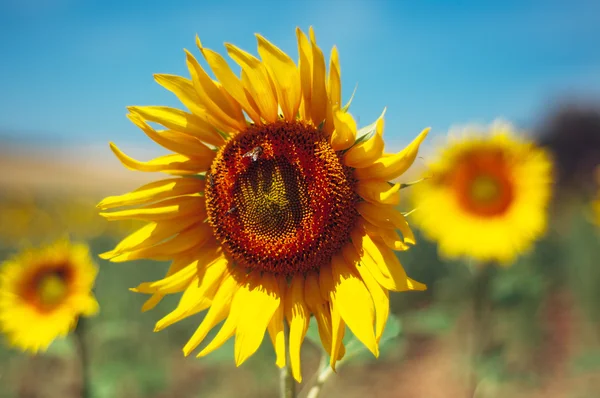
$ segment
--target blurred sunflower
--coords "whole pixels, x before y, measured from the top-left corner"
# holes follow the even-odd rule
[[[518,254],[527,250],[546,229],[546,212],[551,192],[552,170],[550,158],[547,152],[513,133],[512,127],[504,123],[494,123],[487,134],[468,128],[464,136],[451,138],[449,143],[440,150],[436,160],[429,165],[425,182],[414,186],[412,198],[418,209],[413,213],[414,221],[428,238],[437,241],[441,255],[452,258],[467,256],[482,261],[498,261],[505,264],[513,261]]]
[[[98,312],[98,305],[91,291],[96,276],[97,270],[91,259],[87,246],[83,244],[72,244],[65,240],[43,248],[26,250],[3,263],[0,272],[0,328],[6,335],[11,345],[35,353],[48,347],[55,338],[65,336],[75,326],[80,315],[89,316]]]
[[[220,322],[225,321],[213,340],[201,350],[198,356],[207,355],[235,335],[235,361],[238,366],[258,349],[267,330],[275,347],[277,366],[285,366],[284,321],[289,325],[289,350],[293,375],[300,382],[300,350],[311,316],[315,316],[323,346],[331,356],[331,367],[345,354],[342,339],[346,326],[376,355],[389,310],[388,291],[423,290],[425,286],[408,278],[393,250],[406,250],[415,239],[403,215],[395,210],[401,185],[388,183],[409,169],[428,130],[424,130],[406,149],[396,154],[383,154],[383,115],[371,125],[358,131],[354,119],[341,104],[340,67],[336,47],[332,50],[328,75],[323,54],[311,28],[309,38],[297,28],[299,64],[258,34],[259,59],[231,44],[226,44],[228,54],[242,69],[240,80],[220,55],[196,43],[217,80],[213,80],[189,52],[185,52],[191,79],[169,75],[154,75],[157,82],[174,93],[192,113],[160,106],[130,107],[129,118],[157,143],[176,153],[145,162],[133,160],[111,144],[112,150],[127,168],[143,171],[159,171],[181,176],[150,183],[130,193],[106,198],[97,206],[103,210],[127,206],[136,207],[102,214],[109,220],[138,219],[150,222],[101,257],[116,262],[138,259],[173,260],[164,280],[140,284],[134,291],[152,294],[142,310],[153,308],[164,295],[183,292],[178,307],[155,325],[158,331],[186,317],[208,309],[203,321],[186,345],[183,352],[188,356]],[[154,130],[147,122],[162,124],[167,130]]]

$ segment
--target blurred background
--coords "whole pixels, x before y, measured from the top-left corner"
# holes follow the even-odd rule
[[[0,262],[24,246],[51,242],[65,235],[89,243],[95,255],[108,250],[136,226],[132,223],[107,223],[97,215],[95,204],[105,196],[124,193],[161,176],[125,170],[111,154],[107,143],[112,140],[130,155],[145,161],[164,153],[125,118],[126,105],[180,105],[174,96],[153,82],[152,73],[187,75],[183,47],[197,54],[193,38],[197,33],[205,46],[224,53],[223,42],[230,42],[256,55],[255,31],[297,58],[295,28],[313,26],[326,57],[334,44],[340,51],[344,103],[358,87],[350,110],[362,127],[372,122],[387,106],[385,138],[388,152],[397,151],[428,125],[433,129],[406,181],[419,172],[432,148],[454,124],[487,123],[499,117],[512,122],[554,153],[557,170],[549,233],[511,268],[496,270],[489,290],[493,319],[484,358],[476,364],[477,397],[596,397],[600,395],[600,231],[590,220],[589,203],[598,188],[593,172],[600,163],[600,2],[586,1],[427,2],[335,0],[325,1],[150,1],[0,0]],[[157,334],[152,332],[154,323],[174,307],[177,298],[165,299],[155,310],[143,314],[139,311],[146,297],[126,289],[162,277],[167,264],[147,261],[112,264],[97,258],[100,269],[95,290],[101,309],[100,315],[85,322],[85,344],[89,354],[90,396],[99,398],[236,397],[277,397],[278,378],[269,341],[241,368],[234,367],[232,345],[201,359],[183,357],[181,348],[201,321],[201,315],[182,321]],[[357,359],[343,367],[325,386],[325,397],[473,397],[470,352],[473,277],[465,263],[440,261],[434,244],[419,238],[417,247],[399,255],[410,276],[429,285],[428,292],[391,294],[392,310],[400,321],[397,332],[380,360]],[[47,354],[32,358],[0,343],[0,398],[80,397],[82,375],[73,338],[55,342]],[[319,350],[308,341],[303,348],[303,375],[307,382],[317,367]]]

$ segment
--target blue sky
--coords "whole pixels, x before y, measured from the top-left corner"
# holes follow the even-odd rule
[[[454,124],[491,121],[498,116],[526,125],[536,122],[550,103],[570,95],[600,98],[600,1],[504,1],[500,2],[462,1],[385,1],[381,0],[279,1],[168,1],[4,0],[0,2],[0,136],[16,136],[32,142],[91,143],[113,141],[144,146],[151,142],[125,118],[126,105],[179,105],[177,100],[153,81],[152,73],[187,74],[183,47],[197,54],[193,39],[197,32],[205,46],[224,53],[223,42],[230,42],[256,54],[255,32],[260,33],[297,59],[295,27],[315,26],[317,40],[327,55],[334,44],[338,46],[342,68],[343,97],[347,99],[357,83],[359,87],[351,110],[362,126],[372,122],[386,106],[386,136],[392,147],[402,145],[426,126],[432,126],[435,133],[442,133]]]

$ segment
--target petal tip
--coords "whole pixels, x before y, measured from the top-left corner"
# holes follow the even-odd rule
[[[116,255],[115,254],[113,251],[107,251],[109,252],[102,253],[98,255],[101,259],[108,260],[109,260]]]

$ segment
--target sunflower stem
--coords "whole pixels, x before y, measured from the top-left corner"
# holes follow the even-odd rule
[[[77,351],[80,363],[81,371],[81,398],[88,398],[91,396],[89,375],[89,355],[85,338],[86,324],[85,318],[80,317],[74,332],[74,336],[76,341]]]
[[[318,398],[322,390],[323,386],[333,372],[332,368],[328,364],[328,359],[327,355],[323,352],[319,366],[316,379],[313,385],[308,392],[307,398]]]
[[[296,398],[296,382],[293,376],[290,364],[291,363],[291,359],[289,351],[289,326],[284,320],[284,326],[285,346],[288,347],[286,350],[286,364],[280,371],[280,394],[281,398]]]
[[[485,355],[485,351],[489,348],[491,329],[491,322],[492,304],[490,298],[490,291],[495,269],[494,264],[484,263],[475,265],[474,270],[475,275],[472,292],[473,295],[472,300],[472,338],[471,361],[471,366],[469,370],[470,380],[467,394],[468,398],[475,397],[479,383],[478,369],[481,362]]]

